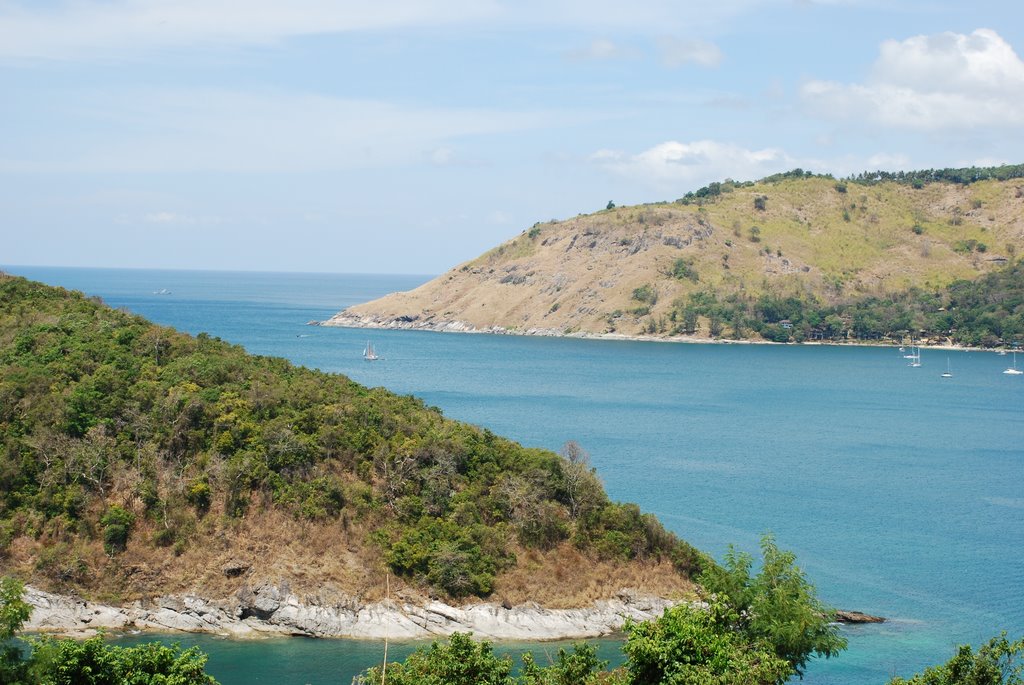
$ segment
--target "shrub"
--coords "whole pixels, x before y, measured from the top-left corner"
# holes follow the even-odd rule
[[[513,685],[511,674],[513,665],[511,659],[495,656],[491,643],[486,641],[474,642],[469,634],[455,632],[446,644],[436,641],[428,648],[419,648],[408,657],[404,663],[387,664],[386,679],[380,668],[374,667],[355,681],[361,685],[457,685]]]
[[[207,478],[205,476],[195,479],[189,484],[186,493],[186,499],[202,513],[204,513],[208,510],[211,503],[212,491]]]
[[[671,272],[672,277],[681,280],[689,280],[695,282],[699,279],[696,271],[693,267],[693,259],[680,258],[675,260]]]
[[[130,512],[117,505],[112,505],[101,518],[100,522],[103,527],[104,548],[108,555],[112,555],[125,549],[132,525],[134,524],[135,516]]]
[[[633,290],[632,295],[632,299],[641,302],[653,305],[657,302],[657,291],[649,284],[645,284]]]

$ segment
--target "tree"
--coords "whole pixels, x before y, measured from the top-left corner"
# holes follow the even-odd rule
[[[121,552],[125,549],[131,528],[134,524],[135,516],[130,512],[117,505],[112,505],[101,518],[100,522],[103,527],[104,548],[108,555],[113,556],[116,552]]]
[[[575,643],[571,653],[559,647],[557,660],[548,667],[538,667],[532,653],[528,652],[522,656],[523,667],[520,681],[525,685],[587,685],[598,682],[600,672],[607,666],[608,662],[597,659],[597,648],[585,643]]]
[[[614,202],[610,200],[609,200],[606,206],[606,210],[611,210],[615,208],[616,206]]]
[[[417,649],[402,663],[387,664],[385,668],[372,668],[355,681],[362,685],[515,685],[511,673],[513,665],[511,659],[495,656],[491,643],[485,641],[475,642],[468,633],[454,633],[446,644],[436,641],[428,648]]]
[[[21,582],[9,577],[4,577],[0,582],[0,683],[16,683],[23,682],[24,669],[25,665],[22,661],[20,649],[10,641],[31,615],[31,606],[22,599],[24,587]]]
[[[740,619],[732,607],[713,599],[706,608],[681,604],[666,610],[662,617],[652,622],[626,623],[627,640],[623,650],[628,658],[626,665],[629,685],[764,685],[784,682],[793,672],[791,665],[773,652],[771,645],[762,640],[748,641],[746,636],[732,628]]]
[[[207,657],[196,647],[184,650],[177,644],[168,646],[153,642],[132,647],[118,647],[105,644],[101,635],[84,641],[44,638],[33,642],[33,650],[29,666],[32,682],[42,685],[217,685],[217,681],[205,672]]]
[[[576,441],[568,441],[564,445],[560,453],[563,459],[560,464],[569,505],[571,518],[576,519],[592,507],[600,504],[602,497],[601,487],[593,468],[590,463],[590,456]]]
[[[1024,638],[1013,642],[1008,641],[1005,632],[994,638],[974,652],[970,645],[961,645],[952,659],[945,664],[928,668],[922,673],[916,675],[909,680],[897,677],[890,681],[891,685],[1024,685],[1024,663],[1020,662],[1024,654]]]
[[[205,673],[206,656],[195,647],[183,651],[178,645],[166,646],[155,642],[127,648],[106,645],[101,635],[82,641],[44,637],[30,640],[31,653],[25,658],[18,646],[8,643],[30,617],[31,607],[22,598],[25,586],[14,578],[5,577],[0,582],[0,681],[5,685],[80,685],[217,685],[217,681]]]
[[[809,660],[815,656],[833,657],[838,655],[847,645],[832,620],[834,611],[819,601],[814,587],[795,564],[795,554],[778,548],[772,535],[767,534],[761,539],[762,567],[758,575],[751,577],[752,557],[730,548],[723,566],[709,567],[700,577],[700,583],[706,591],[726,603],[738,618],[736,627],[754,642],[763,642],[772,646],[777,656],[788,662],[796,674],[801,675]]]

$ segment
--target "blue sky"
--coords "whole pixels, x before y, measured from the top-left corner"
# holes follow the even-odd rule
[[[0,264],[400,273],[438,273],[530,227],[534,223],[623,204],[675,199],[715,179],[749,180],[797,167],[841,175],[867,170],[1024,163],[1024,4],[1011,0],[765,0],[671,1],[335,0],[0,0]]]

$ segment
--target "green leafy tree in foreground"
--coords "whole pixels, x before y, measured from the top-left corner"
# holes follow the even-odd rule
[[[5,577],[0,580],[0,683],[18,683],[23,682],[25,667],[21,657],[21,651],[11,640],[15,634],[28,619],[32,609],[22,598],[24,585],[13,578]]]
[[[775,655],[770,644],[763,640],[751,642],[733,627],[737,620],[736,614],[725,604],[714,602],[705,608],[680,604],[668,610],[656,621],[627,625],[628,639],[623,648],[627,658],[628,685],[764,685],[784,682],[793,672],[791,664]]]
[[[891,680],[890,685],[1024,685],[1024,638],[1011,643],[1004,633],[994,638],[974,652],[970,645],[961,645],[953,658],[945,664],[929,668],[908,680],[898,677]]]
[[[510,657],[496,655],[490,642],[473,640],[470,633],[454,633],[447,643],[436,641],[428,648],[417,649],[402,663],[387,663],[386,671],[381,667],[373,667],[354,681],[359,685],[586,685],[597,682],[608,662],[598,660],[595,647],[582,643],[575,644],[571,652],[560,648],[556,661],[546,668],[538,666],[532,654],[527,652],[522,658],[523,667],[518,677],[512,677],[513,663]]]
[[[161,685],[217,685],[217,680],[205,673],[207,656],[194,647],[183,651],[178,645],[166,646],[155,642],[128,648],[106,645],[101,635],[83,641],[47,638],[30,640],[31,651],[26,655],[10,641],[30,617],[31,607],[22,599],[24,588],[22,583],[12,578],[3,578],[0,583],[0,683],[7,685]]]
[[[728,606],[736,618],[735,627],[753,643],[771,645],[777,656],[790,664],[795,674],[802,675],[809,660],[815,656],[834,657],[846,648],[846,642],[832,621],[834,613],[818,599],[814,587],[795,564],[795,555],[791,552],[779,550],[772,535],[765,535],[760,543],[763,559],[761,571],[755,576],[751,575],[752,557],[730,548],[723,566],[708,567],[701,575],[700,584],[710,593]]]
[[[609,680],[598,680],[609,662],[598,660],[596,648],[586,643],[576,643],[573,647],[573,652],[569,652],[563,648],[559,649],[556,661],[547,667],[538,667],[532,654],[528,652],[522,656],[523,666],[520,681],[525,685],[588,685],[592,683],[603,682],[613,685]]]
[[[510,675],[513,667],[512,660],[494,655],[492,644],[486,641],[475,642],[469,634],[454,633],[447,644],[435,641],[430,647],[417,649],[402,663],[389,663],[383,675],[381,668],[374,667],[355,681],[361,685],[514,685],[515,681]]]
[[[42,685],[216,685],[217,681],[205,672],[207,656],[195,647],[183,651],[178,644],[167,646],[156,642],[130,647],[118,647],[105,644],[101,635],[82,641],[45,638],[34,642],[29,667],[33,682]]]

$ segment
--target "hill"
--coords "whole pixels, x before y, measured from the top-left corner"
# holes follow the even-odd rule
[[[184,592],[215,600],[269,582],[320,605],[379,599],[390,571],[394,594],[413,604],[435,598],[458,600],[486,597],[512,605],[532,600],[551,607],[577,607],[631,589],[661,596],[686,596],[703,557],[634,505],[610,502],[581,449],[570,444],[563,455],[524,447],[479,428],[450,420],[415,398],[361,386],[344,377],[297,367],[282,359],[249,355],[241,348],[203,334],[191,337],[72,292],[0,274],[0,575],[11,574],[45,589],[114,604]]]
[[[346,309],[324,324],[564,335],[568,334],[724,337],[781,340],[871,338],[899,335],[946,337],[959,326],[970,344],[1000,344],[1024,333],[1024,327],[994,330],[941,316],[957,287],[1010,267],[1024,246],[1024,186],[1019,167],[864,175],[842,181],[798,170],[752,183],[717,182],[673,202],[608,209],[562,221],[539,223],[507,242],[417,288]]]

